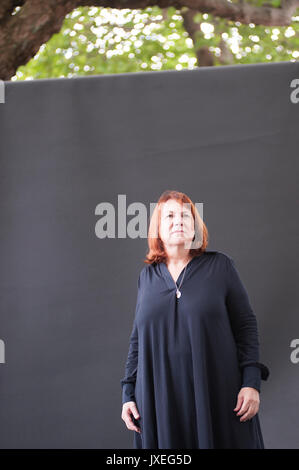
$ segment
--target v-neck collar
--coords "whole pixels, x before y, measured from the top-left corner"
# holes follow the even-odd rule
[[[165,262],[163,262],[159,263],[161,271],[162,274],[167,284],[170,289],[175,289],[177,288],[176,284],[179,285],[180,282],[183,275],[184,269],[186,268],[184,279],[182,287],[188,276],[191,271],[191,266],[194,264],[195,260],[201,258],[202,255],[203,257],[203,254],[199,255],[201,256],[196,256],[192,258],[182,270],[179,275],[176,281],[176,283],[175,282]]]

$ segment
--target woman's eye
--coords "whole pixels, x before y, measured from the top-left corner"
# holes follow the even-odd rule
[[[190,216],[190,215],[186,213],[182,215],[184,216],[182,217],[189,218]],[[167,217],[173,217],[173,214],[168,214]]]

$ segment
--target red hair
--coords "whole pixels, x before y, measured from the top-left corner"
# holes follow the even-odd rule
[[[193,216],[195,233],[195,237],[199,236],[202,241],[200,248],[190,248],[190,254],[192,258],[199,255],[206,250],[208,243],[208,230],[199,213],[196,207],[189,197],[184,193],[172,190],[166,190],[161,195],[153,211],[149,226],[148,235],[148,241],[149,251],[143,261],[148,264],[164,262],[167,260],[167,254],[165,250],[163,242],[160,237],[160,229],[161,205],[171,199],[177,200],[180,203],[188,203]]]

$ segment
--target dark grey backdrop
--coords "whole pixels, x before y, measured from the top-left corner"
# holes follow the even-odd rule
[[[1,179],[0,194],[1,314],[0,337],[5,343],[6,363],[0,365],[0,447],[6,448],[131,448],[133,436],[121,419],[121,397],[120,380],[123,376],[135,306],[137,279],[147,247],[146,239],[100,239],[95,236],[96,205],[104,200],[117,206],[117,195],[126,194],[128,204],[139,200],[148,206],[166,189],[176,189],[187,193],[193,200],[204,204],[204,218],[210,233],[210,248],[226,252],[235,259],[258,319],[261,347],[261,361],[269,366],[272,375],[262,385],[260,416],[266,448],[298,448],[298,413],[299,365],[290,361],[290,340],[299,337],[298,303],[298,186],[299,104],[290,102],[291,81],[299,76],[299,63],[281,63],[203,68],[195,70],[135,73],[67,79],[56,79],[6,83],[6,103],[0,105],[0,125]]]

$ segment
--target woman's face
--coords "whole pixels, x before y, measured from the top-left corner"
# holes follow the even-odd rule
[[[187,242],[192,242],[194,235],[194,220],[192,214],[190,205],[185,203],[180,203],[175,200],[171,199],[162,204],[161,210],[160,231],[160,237],[165,245],[173,246],[174,245],[184,244]],[[184,246],[187,248],[190,244]]]

